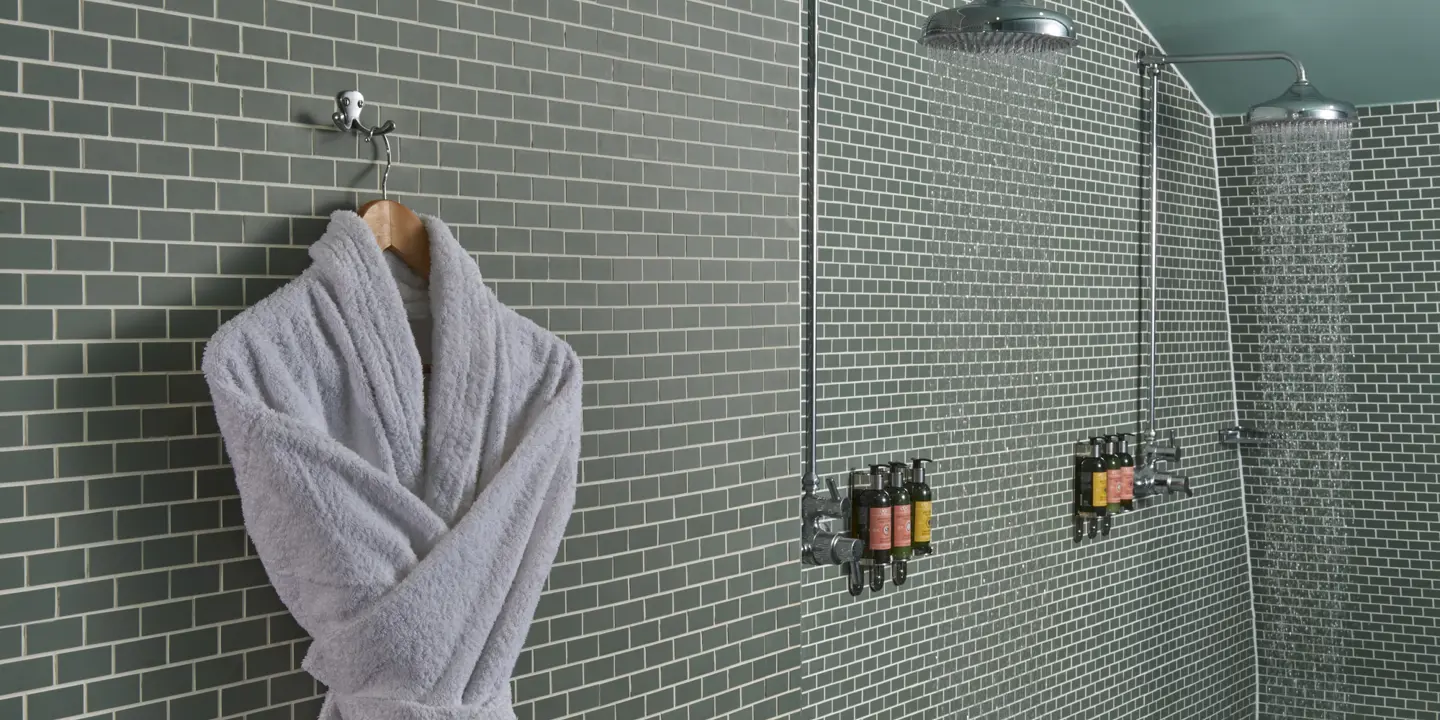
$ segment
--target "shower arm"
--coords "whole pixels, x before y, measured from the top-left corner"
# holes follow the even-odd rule
[[[1261,61],[1274,60],[1286,61],[1293,66],[1297,74],[1297,83],[1308,83],[1308,74],[1302,63],[1289,53],[1277,51],[1267,51],[1236,53],[1180,55],[1171,55],[1150,51],[1140,54],[1139,63],[1143,66],[1156,68],[1170,65],[1204,63]]]

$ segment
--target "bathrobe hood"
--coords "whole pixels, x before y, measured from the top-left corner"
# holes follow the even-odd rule
[[[352,212],[336,212],[326,233],[310,250],[313,263],[301,276],[221,327],[206,349],[203,366],[241,495],[247,530],[281,599],[314,640],[303,666],[330,689],[321,717],[327,720],[514,720],[508,683],[573,505],[580,433],[581,367],[570,346],[499,303],[448,228],[436,218],[424,218],[431,237],[432,271],[428,285],[378,249],[369,227]],[[426,383],[415,328],[429,326],[433,369]]]

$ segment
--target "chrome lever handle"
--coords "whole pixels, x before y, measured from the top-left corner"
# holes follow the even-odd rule
[[[1176,476],[1171,476],[1167,486],[1168,493],[1182,493],[1188,498],[1193,497],[1193,491],[1190,486],[1188,478]]]

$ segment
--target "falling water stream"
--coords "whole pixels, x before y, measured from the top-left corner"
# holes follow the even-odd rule
[[[1346,528],[1344,455],[1348,394],[1346,389],[1350,126],[1295,123],[1255,128],[1258,191],[1258,310],[1257,426],[1272,435],[1265,444],[1246,451],[1252,535],[1261,711],[1261,718],[1339,718],[1340,650],[1348,645],[1343,601]]]
[[[1052,423],[1059,400],[1056,391],[1057,294],[1061,286],[1051,249],[1058,191],[1055,176],[1058,89],[1064,54],[1029,46],[1023,37],[1014,42],[970,51],[933,49],[938,123],[935,151],[938,266],[944,286],[933,300],[944,327],[937,328],[945,353],[936,391],[944,398],[946,444],[960,449],[959,488],[965,496],[966,529],[957,534],[967,561],[966,595],[977,597],[979,612],[954,622],[964,623],[985,661],[948,700],[946,718],[1007,718],[1026,695],[1026,660],[1039,644],[1030,599],[1045,590],[1037,580],[1035,527],[1024,527],[1044,500],[1032,489],[1057,468]]]

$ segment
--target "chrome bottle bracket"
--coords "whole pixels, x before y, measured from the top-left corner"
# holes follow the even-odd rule
[[[1190,480],[1176,470],[1184,454],[1183,447],[1173,430],[1152,443],[1140,436],[1130,450],[1136,461],[1134,502],[1131,509],[1118,514],[1108,514],[1102,517],[1110,522],[1162,504],[1174,495],[1193,496]],[[1086,518],[1074,515],[1074,538],[1077,543],[1084,537],[1094,538],[1100,523],[1097,518]],[[1074,443],[1072,447],[1073,459],[1078,462],[1090,457],[1091,443],[1087,440]]]

